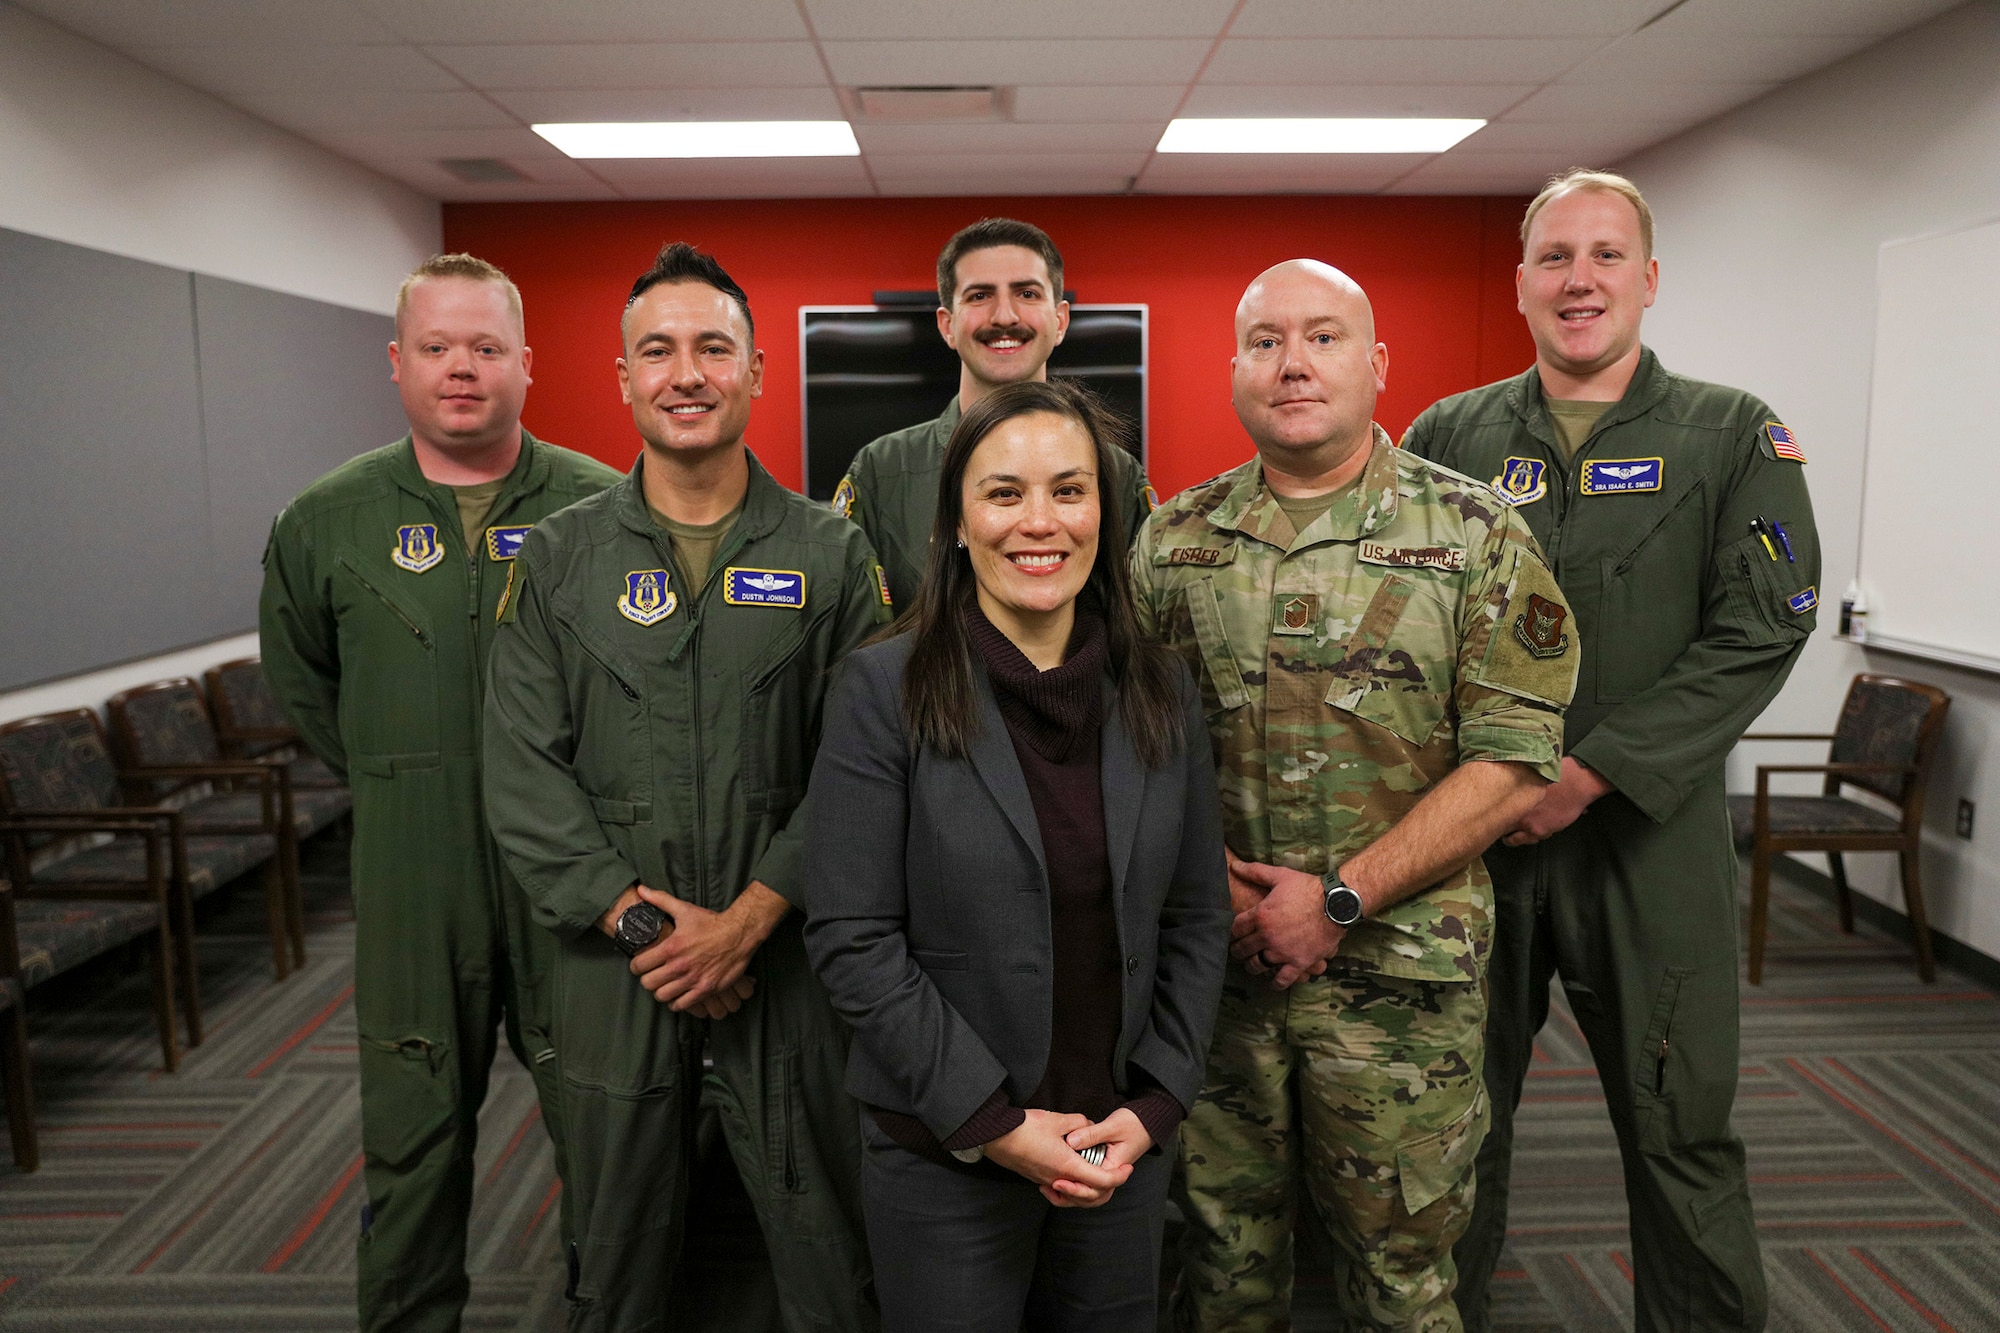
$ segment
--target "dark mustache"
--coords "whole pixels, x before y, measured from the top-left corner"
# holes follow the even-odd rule
[[[989,326],[977,332],[974,338],[984,344],[1003,338],[1008,338],[1025,343],[1033,340],[1034,331],[1024,326],[1015,325],[1002,327]]]

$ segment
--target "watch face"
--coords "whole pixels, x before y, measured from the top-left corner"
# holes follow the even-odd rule
[[[619,916],[616,933],[617,943],[630,955],[656,942],[666,917],[659,909],[647,903],[641,902],[629,908]]]
[[[1362,902],[1359,893],[1347,886],[1336,884],[1325,891],[1325,911],[1328,918],[1334,923],[1343,927],[1352,926],[1363,917]]]

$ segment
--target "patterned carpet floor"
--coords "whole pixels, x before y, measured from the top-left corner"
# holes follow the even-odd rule
[[[172,1076],[158,1072],[143,959],[110,957],[34,992],[30,1012],[44,1167],[25,1177],[0,1164],[0,1329],[138,1333],[353,1329],[352,1244],[362,1199],[345,850],[332,843],[307,849],[310,964],[283,983],[271,982],[260,895],[248,884],[206,906],[200,947],[209,1037]],[[1831,905],[1802,886],[1776,882],[1766,984],[1745,990],[1743,1067],[1736,1121],[1749,1144],[1753,1190],[1771,1290],[1773,1330],[2000,1331],[2000,996],[1948,969],[1932,987],[1919,982],[1906,947],[1878,933],[1838,934]],[[1510,1330],[1614,1330],[1632,1327],[1629,1254],[1616,1151],[1589,1056],[1558,995],[1520,1120],[1515,1212],[1498,1290],[1500,1324]],[[466,1328],[539,1333],[563,1328],[555,1182],[529,1079],[503,1050],[482,1122]],[[777,1328],[753,1218],[723,1154],[705,1161],[677,1327],[708,1332]],[[1305,1246],[1295,1326],[1303,1333],[1339,1328],[1325,1266]]]

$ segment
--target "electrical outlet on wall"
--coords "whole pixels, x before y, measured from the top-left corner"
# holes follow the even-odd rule
[[[1958,801],[1955,828],[1956,836],[1962,839],[1970,840],[1973,835],[1975,808],[1974,801],[1962,798]]]

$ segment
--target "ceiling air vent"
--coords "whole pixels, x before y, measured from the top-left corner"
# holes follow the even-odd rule
[[[930,122],[999,120],[1008,118],[1012,108],[1012,89],[987,86],[887,86],[844,89],[852,117],[873,122]]]
[[[461,181],[470,184],[503,183],[520,182],[529,179],[526,175],[504,162],[493,158],[453,158],[439,160],[439,166]]]

